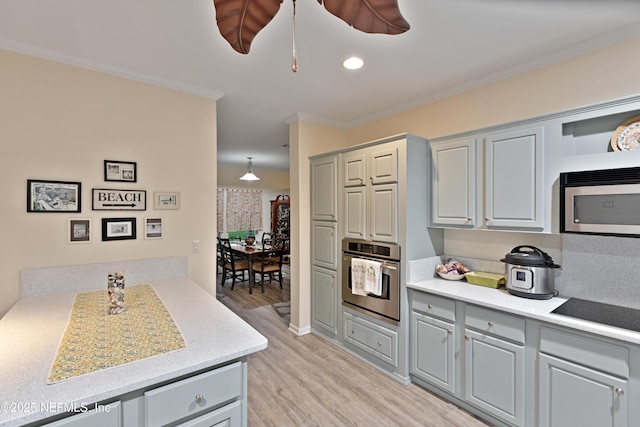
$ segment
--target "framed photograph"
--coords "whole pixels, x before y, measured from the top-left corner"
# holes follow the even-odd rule
[[[106,189],[92,189],[92,210],[121,210],[142,211],[146,210],[146,190],[128,190]]]
[[[81,182],[76,182],[35,180],[27,179],[27,212],[81,212]]]
[[[68,222],[68,243],[91,243],[91,219],[87,218],[70,218]]]
[[[102,218],[102,241],[121,240],[132,240],[136,239],[136,218]]]
[[[163,234],[162,225],[162,218],[154,217],[152,218],[148,216],[145,220],[145,239],[161,239]]]
[[[108,160],[104,160],[104,180],[107,181],[130,182],[137,182],[137,162],[127,162]]]
[[[154,192],[154,208],[161,210],[169,210],[173,209],[175,210],[179,209],[180,205],[180,196],[179,192]]]

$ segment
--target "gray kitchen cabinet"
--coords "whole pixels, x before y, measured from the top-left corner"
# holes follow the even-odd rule
[[[338,213],[337,187],[338,171],[338,156],[335,155],[312,160],[310,165],[311,171],[311,204],[312,220],[337,221]]]
[[[335,270],[338,268],[338,235],[335,222],[323,221],[314,221],[312,224],[312,244],[311,249],[312,265],[316,265]]]
[[[445,141],[431,144],[433,166],[431,182],[432,192],[431,217],[433,225],[462,227],[463,228],[472,228],[476,226],[476,154],[477,138],[465,138],[452,141]]]
[[[525,323],[523,318],[467,304],[465,311],[465,400],[499,419],[515,425],[522,425],[524,421],[525,372],[524,367],[524,339]]]
[[[382,361],[396,368],[399,362],[398,347],[398,332],[389,324],[376,321],[370,317],[351,312],[345,310],[343,313],[344,325],[344,341]]]
[[[543,156],[544,128],[540,126],[490,134],[486,138],[485,171],[485,192],[484,196],[485,224],[487,228],[500,229],[526,229],[534,231],[542,231],[544,227],[543,209],[544,205],[544,193],[551,190],[543,188],[544,178],[544,160]]]
[[[455,324],[455,301],[425,293],[413,293],[412,303],[410,344],[411,352],[410,373],[437,386],[450,393],[456,393],[456,346],[457,336]]]
[[[542,427],[558,427],[570,425],[578,425],[586,427],[616,427],[638,425],[629,421],[629,352],[628,348],[606,340],[594,338],[560,329],[543,326],[540,333],[539,366],[539,416],[538,425]]]
[[[337,306],[336,302],[338,298],[338,275],[337,271],[313,265],[311,274],[312,276],[311,298],[312,304],[311,310],[312,322],[314,329],[323,331],[327,336],[334,337],[338,334],[338,319]]]
[[[311,174],[311,249],[311,327],[313,331],[334,340],[338,337],[339,321],[338,317],[339,295],[339,263],[338,256],[340,247],[338,225],[339,214],[338,193],[339,173],[338,164],[340,157],[338,153],[314,158],[310,160]]]
[[[343,166],[344,186],[344,237],[367,240],[394,243],[398,242],[397,219],[398,205],[397,184],[398,174],[397,145],[393,142],[380,146],[368,147],[344,155],[342,162]]]
[[[545,189],[544,126],[522,126],[485,133],[479,132],[468,136],[437,139],[430,143],[432,155],[431,198],[431,225],[435,227],[475,228],[502,230],[545,231],[545,196],[552,188]]]

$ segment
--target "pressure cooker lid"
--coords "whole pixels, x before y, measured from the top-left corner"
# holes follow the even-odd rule
[[[559,268],[560,266],[555,264],[550,256],[540,249],[532,246],[523,245],[513,248],[501,261],[506,263],[527,266],[545,267],[554,268]]]

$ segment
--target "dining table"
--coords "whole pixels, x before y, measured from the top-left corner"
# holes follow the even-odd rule
[[[231,249],[235,256],[241,257],[247,259],[248,261],[249,289],[249,293],[252,293],[252,288],[254,284],[253,269],[253,264],[255,256],[260,256],[271,249],[271,245],[264,245],[261,243],[257,242],[252,245],[248,245],[243,242],[231,242],[230,245]]]

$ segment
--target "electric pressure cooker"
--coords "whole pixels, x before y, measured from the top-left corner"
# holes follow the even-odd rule
[[[560,265],[555,264],[550,256],[546,253],[538,248],[532,246],[522,245],[514,248],[500,261],[505,262],[506,287],[509,293],[522,297],[536,299],[549,299],[556,295],[555,284],[555,269],[560,268]]]

